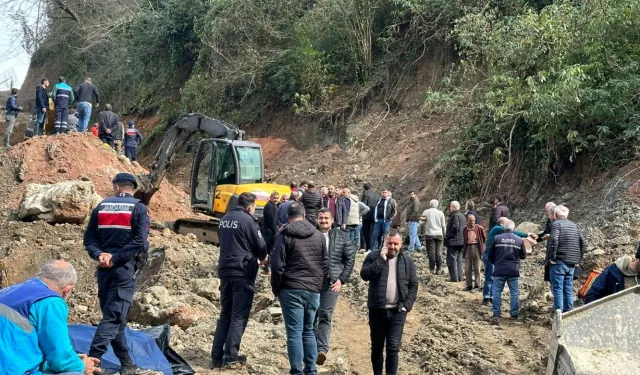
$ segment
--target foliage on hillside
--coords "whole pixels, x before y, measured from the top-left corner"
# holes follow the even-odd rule
[[[462,140],[445,159],[454,166],[451,178],[452,193],[467,195],[504,182],[504,178],[516,170],[527,171],[530,179],[553,178],[577,162],[592,163],[597,168],[607,168],[632,159],[637,155],[640,138],[640,35],[640,0],[583,0],[579,1],[558,1],[538,12],[534,8],[514,16],[500,16],[493,8],[467,14],[458,20],[453,33],[461,53],[461,63],[456,78],[467,82],[430,94],[427,103],[428,110],[453,111],[463,116],[468,125],[462,133]]]

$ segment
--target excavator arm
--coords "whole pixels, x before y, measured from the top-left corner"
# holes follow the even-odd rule
[[[154,161],[149,167],[149,174],[145,175],[138,175],[139,188],[135,195],[135,197],[141,200],[144,204],[148,205],[152,197],[158,190],[168,168],[171,164],[172,158],[183,149],[193,138],[194,134],[201,132],[206,133],[209,138],[215,138],[233,140],[242,140],[244,136],[244,132],[235,126],[222,121],[210,118],[200,114],[188,114],[181,117],[174,123],[169,128],[164,135],[163,141],[155,156]]]

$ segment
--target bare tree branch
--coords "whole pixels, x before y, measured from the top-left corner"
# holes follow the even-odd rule
[[[62,11],[63,10],[66,13],[70,15],[72,19],[76,21],[76,22],[80,22],[79,18],[73,10],[69,8],[63,0],[54,0],[58,5]]]

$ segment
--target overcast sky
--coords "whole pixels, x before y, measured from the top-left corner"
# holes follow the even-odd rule
[[[38,0],[19,0],[12,2],[5,1],[0,1],[0,5],[5,5],[0,13],[0,25],[2,25],[0,32],[0,83],[13,75],[14,81],[13,87],[20,88],[24,80],[28,70],[30,62],[30,56],[21,45],[20,34],[20,24],[11,18],[10,14],[17,8],[21,10],[24,14],[37,14],[36,5]],[[0,86],[0,90],[4,90],[9,88],[9,82]],[[34,16],[33,19],[38,18]]]

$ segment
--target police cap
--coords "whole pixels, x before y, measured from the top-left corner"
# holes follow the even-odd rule
[[[134,126],[135,125],[134,121],[130,120],[129,122],[128,120],[128,126]]]
[[[131,174],[129,173],[118,173],[114,178],[112,182],[114,184],[121,182],[129,182],[133,184],[136,189],[138,187],[136,178]]]

